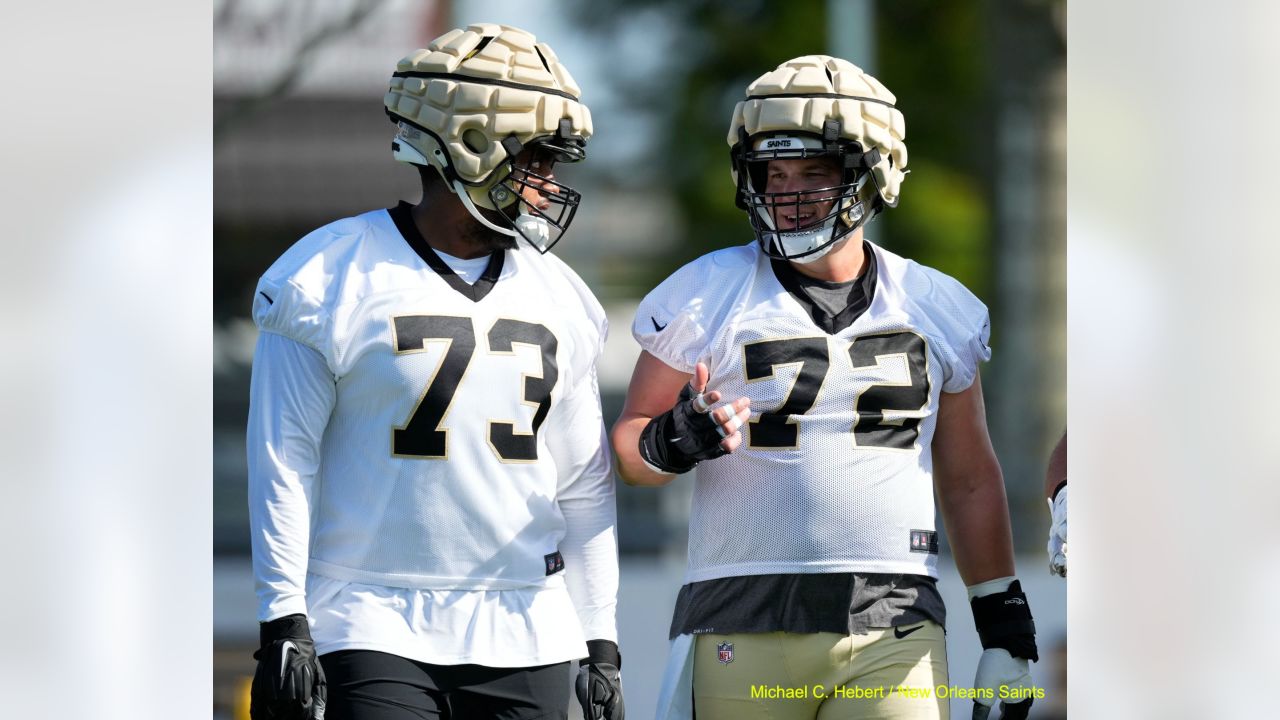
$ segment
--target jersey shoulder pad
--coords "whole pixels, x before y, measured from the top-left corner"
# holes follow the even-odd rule
[[[722,249],[702,256],[678,269],[655,288],[639,303],[632,327],[632,334],[643,349],[671,367],[682,372],[692,372],[697,362],[706,357],[716,333],[728,321],[744,289],[751,287],[761,259],[755,241],[749,244]]]
[[[926,324],[944,343],[943,353],[948,360],[944,390],[948,392],[958,392],[965,389],[972,383],[980,364],[990,359],[992,351],[988,345],[991,327],[988,310],[984,303],[958,280],[936,269],[877,247],[882,264],[882,272],[886,271],[894,280],[902,296],[903,305],[910,307],[911,313],[917,320]]]
[[[345,275],[360,247],[375,230],[371,212],[364,215],[339,220],[319,228],[300,239],[275,261],[261,277],[255,289],[252,312],[253,320],[260,330],[286,336],[319,351],[331,360],[328,350],[332,308],[341,302],[340,293],[345,284]]]
[[[574,297],[579,300],[586,314],[590,326],[598,335],[598,347],[602,349],[608,333],[608,324],[605,310],[592,291],[582,279],[566,262],[550,253],[540,255],[545,261],[548,270],[555,273],[564,280],[572,292]]]

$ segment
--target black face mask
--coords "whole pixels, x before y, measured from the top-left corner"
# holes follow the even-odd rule
[[[512,165],[512,170],[489,190],[489,197],[495,206],[503,207],[506,224],[511,227],[532,246],[540,252],[545,253],[558,242],[571,223],[581,202],[581,194],[572,188],[548,177],[551,169],[557,162],[578,160],[585,153],[568,151],[551,141],[545,141],[530,147]],[[528,201],[523,193],[531,189],[547,202],[545,207],[538,207]],[[537,170],[548,171],[548,175],[539,174]],[[517,202],[510,202],[513,195]]]

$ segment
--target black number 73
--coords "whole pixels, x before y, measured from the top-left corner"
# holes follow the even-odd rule
[[[856,446],[907,450],[914,446],[918,437],[921,417],[904,416],[900,413],[922,413],[927,407],[932,389],[927,370],[927,343],[921,336],[912,332],[896,332],[862,336],[854,339],[847,351],[854,371],[881,367],[888,358],[898,356],[906,358],[909,379],[904,382],[877,382],[858,394],[854,401],[855,421],[851,428]],[[826,337],[803,337],[752,342],[743,346],[746,381],[752,382],[773,377],[777,366],[799,365],[795,380],[780,406],[749,421],[748,447],[756,449],[793,449],[799,446],[799,426],[793,416],[804,414],[813,407],[828,375],[830,360]],[[885,420],[885,413],[897,413],[895,419]]]
[[[393,317],[395,353],[400,354],[425,351],[427,341],[443,341],[448,343],[443,357],[405,425],[393,429],[392,449],[393,455],[430,459],[448,459],[448,429],[440,426],[453,401],[459,385],[465,375],[476,347],[474,327],[470,317],[416,315]],[[540,348],[542,373],[523,375],[522,402],[535,407],[531,433],[516,433],[514,423],[490,421],[487,428],[488,441],[495,454],[504,462],[531,462],[537,460],[537,434],[550,409],[552,390],[558,378],[556,361],[557,339],[544,325],[503,318],[496,321],[487,334],[490,354],[513,355],[515,343],[529,344]]]

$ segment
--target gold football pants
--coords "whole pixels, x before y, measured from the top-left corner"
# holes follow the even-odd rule
[[[938,697],[935,687],[948,685],[944,629],[940,625],[927,621],[896,628],[872,629],[865,635],[766,633],[697,635],[694,652],[693,691],[697,720],[800,720],[875,719],[896,720],[948,720],[948,699]]]

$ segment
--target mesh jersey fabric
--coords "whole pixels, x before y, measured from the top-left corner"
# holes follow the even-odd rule
[[[796,573],[911,573],[936,577],[936,546],[920,542],[936,529],[930,446],[941,392],[960,392],[972,384],[980,363],[990,358],[986,307],[956,280],[867,242],[879,269],[871,307],[848,327],[830,336],[818,328],[798,301],[782,287],[755,242],[710,253],[681,268],[644,298],[638,309],[632,332],[642,348],[673,368],[690,374],[700,360],[710,369],[709,390],[719,391],[725,403],[745,395],[752,399],[752,420],[744,429],[744,443],[732,454],[701,463],[696,471],[685,583],[733,576]]]
[[[387,211],[381,210],[329,224],[300,240],[263,275],[255,293],[253,317],[262,333],[279,335],[315,351],[333,384],[332,409],[323,421],[317,461],[310,467],[292,468],[283,443],[265,443],[250,430],[250,486],[257,516],[269,519],[255,523],[255,569],[260,587],[300,586],[306,581],[257,537],[288,501],[278,487],[305,484],[310,529],[307,571],[321,577],[388,588],[481,592],[584,585],[583,568],[569,561],[570,548],[608,540],[605,589],[579,609],[589,637],[614,638],[612,599],[616,589],[616,543],[613,481],[600,410],[595,364],[607,331],[603,310],[579,278],[555,256],[508,250],[497,283],[478,303],[454,289],[412,250]],[[549,558],[565,545],[565,578],[548,578]],[[592,528],[574,528],[574,518],[588,518]],[[430,445],[431,435],[443,445],[437,453]]]

